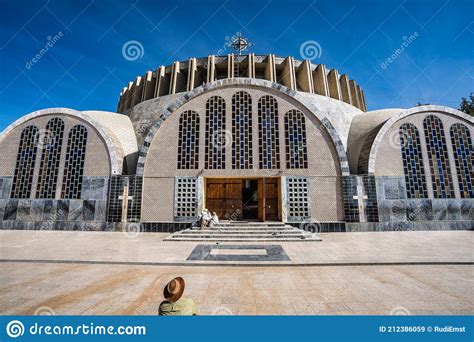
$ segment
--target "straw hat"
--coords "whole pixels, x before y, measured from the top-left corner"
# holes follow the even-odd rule
[[[183,294],[185,286],[184,278],[180,277],[176,277],[169,282],[168,283],[165,287],[163,293],[165,299],[170,302],[175,302],[179,300]]]

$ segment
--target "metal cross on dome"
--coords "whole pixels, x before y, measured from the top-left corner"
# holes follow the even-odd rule
[[[250,47],[254,44],[250,42],[248,38],[243,37],[240,32],[237,32],[236,35],[231,37],[226,45],[238,51],[239,55]]]

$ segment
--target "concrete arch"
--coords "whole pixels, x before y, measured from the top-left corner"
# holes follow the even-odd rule
[[[320,122],[329,135],[336,149],[340,164],[342,176],[349,175],[349,167],[346,152],[339,136],[337,132],[329,120],[321,115],[321,111],[316,104],[311,103],[308,99],[298,92],[276,83],[265,80],[257,79],[235,78],[233,79],[224,79],[205,84],[188,92],[184,93],[169,107],[162,113],[156,123],[150,129],[145,139],[140,151],[137,167],[137,175],[143,176],[147,154],[153,140],[158,130],[166,119],[188,101],[198,96],[216,89],[224,87],[231,87],[240,85],[258,88],[262,88],[280,92],[284,97],[285,95],[299,102],[308,112],[313,114]]]
[[[118,175],[122,173],[122,167],[124,156],[123,148],[113,140],[113,137],[108,129],[104,128],[100,123],[94,120],[90,116],[82,114],[82,112],[67,108],[60,108],[50,108],[36,111],[28,114],[20,118],[7,127],[0,135],[0,144],[3,140],[3,139],[17,127],[26,122],[41,116],[57,114],[58,115],[67,115],[86,122],[96,130],[103,141],[106,144],[109,155],[111,174],[114,175]]]
[[[451,114],[469,122],[472,124],[474,123],[473,117],[467,114],[455,109],[448,107],[436,105],[428,105],[424,106],[420,106],[411,108],[400,113],[394,116],[387,121],[382,127],[379,131],[374,141],[370,152],[368,166],[368,174],[374,174],[375,170],[375,161],[379,147],[385,135],[392,126],[399,120],[408,116],[425,112],[435,112]]]

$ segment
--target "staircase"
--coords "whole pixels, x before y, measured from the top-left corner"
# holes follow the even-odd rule
[[[253,242],[296,241],[300,242],[311,241],[321,241],[322,239],[315,234],[278,222],[268,222],[263,223],[259,222],[247,222],[237,221],[235,222],[226,222],[220,223],[214,226],[203,229],[188,229],[177,232],[164,239],[164,241],[206,241],[229,242]]]

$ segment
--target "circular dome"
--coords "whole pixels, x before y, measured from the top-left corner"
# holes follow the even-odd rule
[[[348,76],[344,74],[340,75],[336,69],[328,69],[322,64],[313,64],[308,60],[295,60],[292,56],[284,58],[273,55],[257,55],[253,54],[243,55],[236,55],[230,54],[226,56],[219,56],[211,55],[206,58],[191,58],[187,61],[177,62],[167,66],[161,66],[155,71],[148,71],[142,76],[138,76],[134,82],[130,82],[121,92],[117,109],[118,113],[124,113],[143,101],[189,91],[207,83],[222,79],[245,78],[262,79],[283,85],[292,90],[322,95],[347,103],[361,110],[366,111],[365,97],[362,89],[354,80],[350,80]]]

